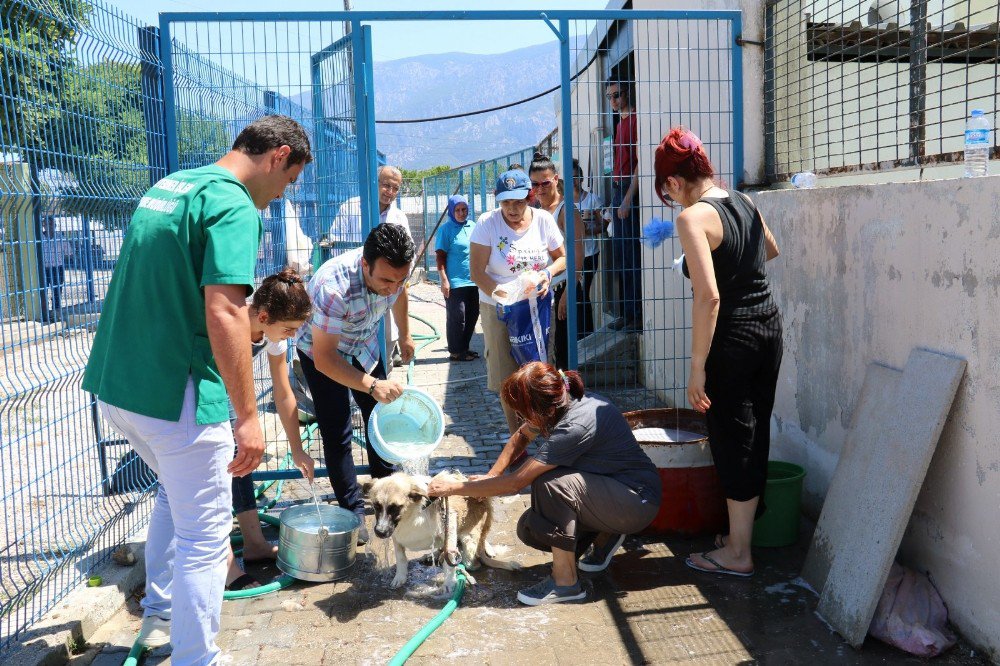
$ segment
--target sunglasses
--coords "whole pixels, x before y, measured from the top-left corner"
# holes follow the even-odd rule
[[[619,99],[622,93],[620,91],[616,91],[614,92],[608,93],[604,96],[608,99]]]
[[[537,181],[532,181],[532,187],[537,188],[541,188],[548,187],[556,181],[553,179],[549,179],[542,181],[535,182]]]

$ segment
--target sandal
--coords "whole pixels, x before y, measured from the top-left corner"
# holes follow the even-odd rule
[[[261,583],[249,574],[244,574],[225,586],[225,591],[235,591],[252,589],[261,587]]]
[[[688,567],[701,572],[709,573],[722,574],[745,578],[753,576],[754,570],[747,572],[743,572],[730,569],[722,565],[709,556],[708,552],[702,552],[700,557],[716,568],[711,569],[703,567],[695,563],[690,557],[686,558],[685,563]]]

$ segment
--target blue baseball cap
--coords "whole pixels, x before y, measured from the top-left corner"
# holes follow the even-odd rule
[[[531,182],[527,174],[522,170],[517,169],[507,171],[500,175],[496,182],[495,193],[495,201],[514,200],[521,200],[526,199],[531,188]]]

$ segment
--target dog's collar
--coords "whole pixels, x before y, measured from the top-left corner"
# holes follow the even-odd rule
[[[436,502],[442,498],[437,497],[431,498],[433,497],[425,497],[422,501],[421,506],[421,510],[425,510],[431,506]]]

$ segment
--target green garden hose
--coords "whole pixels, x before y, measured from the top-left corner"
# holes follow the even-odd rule
[[[143,660],[148,649],[146,646],[140,644],[137,640],[132,647],[126,659],[123,663],[123,666],[136,666]]]
[[[391,666],[401,666],[430,636],[457,608],[464,594],[466,584],[465,565],[460,563],[457,567],[456,575],[457,581],[457,586],[451,598],[440,612],[426,624],[403,646],[388,663]]]

